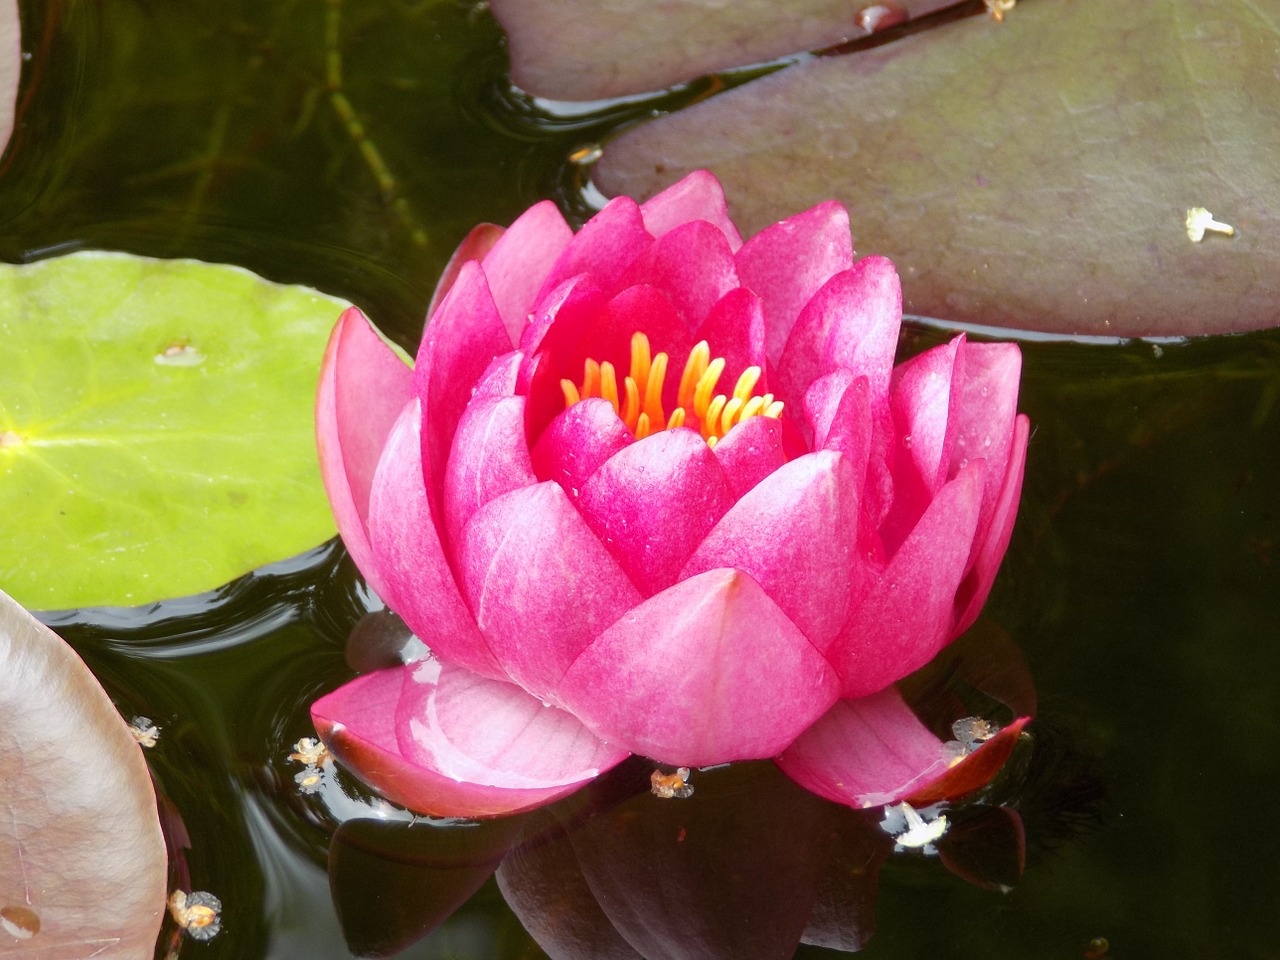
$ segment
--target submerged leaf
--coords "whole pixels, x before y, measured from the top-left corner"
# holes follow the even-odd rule
[[[166,855],[149,774],[138,744],[87,667],[64,642],[0,591],[0,765],[0,809],[8,812],[0,824],[0,951],[51,960],[151,958],[165,908]]]
[[[21,69],[21,49],[20,24],[16,0],[0,0],[0,155],[4,152],[13,128],[15,103]]]
[[[135,604],[212,589],[261,565],[294,555],[333,535],[333,523],[319,477],[314,448],[313,404],[320,361],[329,330],[345,304],[310,289],[274,285],[238,268],[187,261],[165,261],[95,251],[22,266],[0,265],[0,492],[0,584],[31,609]]]
[[[960,20],[868,50],[797,65],[636,129],[608,144],[595,179],[606,194],[650,195],[694,168],[707,167],[724,182],[734,216],[749,234],[792,211],[836,196],[850,208],[857,252],[890,256],[902,275],[905,310],[953,320],[1070,333],[1174,335],[1252,329],[1276,324],[1280,290],[1280,126],[1258,120],[1280,101],[1274,49],[1278,21],[1257,3],[1177,0],[1159,4],[1042,0],[1018,5],[999,25],[986,16]],[[1204,206],[1237,230],[1191,242],[1185,223],[1188,210]]]
[[[960,0],[895,0],[852,4],[846,0],[733,0],[688,0],[677,4],[632,0],[491,0],[491,10],[508,33],[513,83],[532,94],[565,100],[592,100],[656,90],[723,69],[771,60],[783,55],[845,43],[954,4]]]

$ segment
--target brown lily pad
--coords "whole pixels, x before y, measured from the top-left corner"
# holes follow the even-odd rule
[[[959,0],[898,0],[852,3],[847,0],[733,0],[689,0],[676,4],[628,0],[491,0],[490,8],[508,34],[513,83],[529,93],[555,99],[585,101],[653,91],[720,70],[774,59],[788,54],[842,44],[955,4]]]
[[[138,744],[91,673],[71,648],[0,591],[0,809],[7,812],[0,824],[0,954],[37,957],[41,960],[149,960],[153,954],[166,902],[166,854],[150,778]]]
[[[605,193],[648,196],[695,168],[708,168],[724,181],[733,213],[746,233],[833,196],[850,207],[857,251],[891,256],[902,275],[907,311],[959,321],[1065,333],[1172,335],[1247,330],[1276,324],[1280,305],[1280,152],[1280,78],[1274,52],[1280,14],[1247,0],[1171,0],[1162,4],[1116,3],[1111,0],[1026,0],[998,23],[987,17],[961,19],[872,49],[799,64],[624,134],[607,145],[595,181]],[[1194,243],[1185,225],[1189,208],[1204,207],[1235,228],[1235,236],[1213,233]]]
[[[21,51],[20,24],[16,0],[0,0],[0,155],[4,152],[13,129],[16,97],[21,69]]]

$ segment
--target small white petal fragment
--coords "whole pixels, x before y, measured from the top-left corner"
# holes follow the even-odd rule
[[[326,746],[316,738],[303,738],[293,745],[294,752],[289,755],[289,759],[310,766],[319,766],[330,757]]]
[[[949,825],[945,816],[940,816],[935,819],[926,821],[910,804],[905,801],[895,806],[886,806],[882,826],[893,835],[898,849],[922,849],[926,852],[934,852],[931,845],[945,834]]]
[[[195,891],[187,893],[179,889],[172,893],[168,902],[169,910],[175,921],[193,940],[205,941],[213,938],[221,930],[221,914],[222,904],[216,896],[205,891]]]
[[[156,745],[161,728],[149,718],[141,716],[136,716],[129,721],[129,729],[136,742],[144,748],[151,748]]]
[[[656,796],[663,799],[680,798],[686,798],[692,795],[694,791],[693,786],[687,782],[691,772],[688,767],[681,767],[671,774],[665,774],[659,769],[655,769],[651,775],[651,792]]]
[[[1002,22],[1006,13],[1013,9],[1016,5],[1017,0],[983,0],[992,18],[998,23]]]
[[[189,344],[176,342],[166,347],[163,351],[155,356],[155,361],[158,365],[185,367],[197,366],[205,362],[206,357],[199,349]]]
[[[1228,236],[1234,236],[1236,230],[1232,225],[1216,220],[1211,212],[1201,206],[1187,209],[1185,224],[1187,236],[1193,242],[1201,242],[1208,231],[1218,232]]]

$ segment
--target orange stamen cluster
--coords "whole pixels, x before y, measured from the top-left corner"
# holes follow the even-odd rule
[[[755,416],[780,417],[784,406],[770,394],[756,396],[753,392],[762,374],[760,367],[752,366],[743,371],[730,395],[713,393],[727,362],[721,357],[712,360],[708,343],[702,340],[691,351],[681,374],[676,407],[668,417],[663,413],[662,396],[669,359],[664,351],[652,357],[647,336],[639,331],[631,339],[630,374],[624,377],[620,387],[615,367],[609,361],[585,360],[583,379],[580,387],[567,378],[560,381],[567,408],[581,400],[598,397],[608,400],[629,430],[640,440],[656,430],[696,426],[711,447],[739,422]]]

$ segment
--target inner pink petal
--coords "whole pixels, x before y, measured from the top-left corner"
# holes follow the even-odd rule
[[[712,224],[702,221],[692,221],[676,227],[659,239],[629,267],[621,282],[623,288],[639,284],[648,285],[661,290],[691,332],[699,325],[715,303],[728,292],[739,287],[733,252],[722,233]]]
[[[685,561],[733,502],[733,495],[717,457],[694,430],[682,429],[662,431],[624,447],[597,470],[583,488],[578,506],[590,527],[646,597],[674,583]]]
[[[536,299],[551,268],[572,240],[573,232],[553,202],[545,200],[529,208],[508,229],[484,257],[482,264],[496,305],[514,346],[520,343],[522,331],[535,305]]]
[[[539,302],[562,282],[580,274],[588,274],[609,296],[617,292],[621,278],[631,263],[652,245],[654,239],[646,229],[639,207],[629,197],[616,197],[589,220],[562,251],[549,271],[534,302]]]
[[[704,170],[693,172],[659,193],[643,204],[641,210],[646,228],[655,238],[659,238],[676,227],[690,220],[704,220],[716,226],[725,237],[734,252],[742,246],[741,236],[730,218],[722,186],[715,176]]]
[[[538,480],[552,480],[560,484],[572,501],[577,501],[586,482],[605,461],[635,439],[618,417],[610,402],[599,397],[581,401],[562,411],[543,432],[532,452],[532,467]]]
[[[525,438],[525,398],[517,396],[477,398],[468,406],[458,425],[445,473],[444,504],[444,526],[450,544],[456,549],[463,529],[475,511],[496,497],[515,489],[536,483]]]
[[[783,423],[778,419],[757,415],[737,424],[715,445],[714,452],[722,467],[728,480],[735,500],[743,496],[786,462],[783,438]]]
[[[717,390],[731,395],[734,384],[745,369],[752,366],[760,367],[762,374],[753,393],[761,396],[772,389],[765,349],[765,323],[762,301],[751,291],[741,287],[728,292],[714,304],[692,337],[696,341],[707,340],[712,357],[724,357],[726,364]]]

